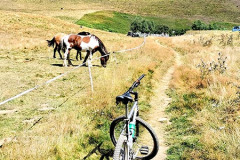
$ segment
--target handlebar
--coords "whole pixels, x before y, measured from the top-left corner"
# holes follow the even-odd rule
[[[146,74],[142,74],[133,84],[129,89],[127,92],[132,92],[134,88],[138,87],[138,85],[139,85],[141,80],[145,75]]]
[[[116,104],[120,104],[118,103],[122,102],[127,105],[128,102],[132,102],[133,100],[130,94],[133,94],[135,96],[134,99],[136,101],[138,101],[138,92],[133,92],[133,89],[137,87],[138,87],[138,84],[139,86],[141,79],[146,75],[142,74],[133,84],[128,90],[129,91],[127,91],[122,95],[116,97]]]
[[[142,74],[138,79],[139,82],[145,75],[146,74]]]

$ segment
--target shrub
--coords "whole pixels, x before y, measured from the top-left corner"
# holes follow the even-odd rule
[[[132,31],[136,33],[136,32],[147,33],[154,33],[155,29],[155,25],[153,21],[146,20],[140,17],[137,17],[131,24],[130,28],[131,30]]]
[[[170,36],[177,35],[182,35],[186,33],[187,29],[180,29],[174,30],[169,28],[168,26],[160,24],[158,25],[154,25],[156,24],[152,21],[144,19],[140,17],[138,17],[131,23],[130,28],[130,30],[135,33],[137,32],[146,33],[160,34],[164,33],[165,34],[169,34]]]
[[[194,21],[191,27],[193,30],[223,30],[223,28],[217,25],[217,23],[206,24],[203,22],[199,20],[195,21]]]
[[[191,28],[194,30],[207,30],[208,28],[206,24],[199,20],[195,21],[194,21]]]
[[[156,34],[169,33],[169,27],[164,25],[157,25],[155,31]]]
[[[139,17],[137,17],[131,24],[130,28],[133,32],[137,33],[135,32],[140,32],[142,29],[142,23],[143,19]]]

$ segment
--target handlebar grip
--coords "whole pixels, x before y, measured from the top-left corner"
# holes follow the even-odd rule
[[[139,82],[145,75],[146,74],[142,74],[138,79]]]

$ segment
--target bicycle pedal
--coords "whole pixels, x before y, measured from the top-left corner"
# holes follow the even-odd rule
[[[144,155],[147,155],[149,153],[149,149],[148,146],[142,146],[140,149],[140,153]]]

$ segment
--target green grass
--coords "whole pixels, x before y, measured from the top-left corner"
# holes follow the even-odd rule
[[[187,28],[191,25],[191,21],[190,21],[186,19],[174,19],[164,18],[145,16],[133,15],[129,14],[112,11],[98,11],[98,12],[87,14],[82,18],[76,22],[76,24],[85,26],[87,27],[99,29],[111,32],[123,33],[126,34],[130,29],[131,22],[137,17],[141,17],[145,19],[153,21],[156,25],[160,25],[160,24],[169,26],[170,28],[177,29]]]
[[[128,32],[130,27],[130,23],[134,18],[134,16],[127,14],[109,11],[100,11],[98,12],[87,14],[82,18],[76,22],[77,24],[82,25],[87,27],[99,29],[111,32],[126,33]]]
[[[84,15],[81,19],[76,22],[76,24],[88,27],[102,30],[110,32],[114,32],[126,34],[130,29],[130,26],[132,22],[133,22],[135,18],[140,17],[144,19],[152,21],[157,25],[165,25],[169,27],[171,29],[191,29],[191,24],[192,26],[193,21],[185,18],[177,18],[149,16],[143,16],[124,13],[122,13],[114,11],[98,11],[96,12]],[[233,25],[234,26],[237,25],[236,23],[220,22],[216,22],[219,27],[226,29],[231,29]]]
[[[78,21],[76,23],[87,27],[99,29],[111,32],[123,33],[127,33],[130,29],[131,22],[137,17],[141,17],[145,19],[153,21],[156,25],[167,25],[171,28],[178,29],[187,28],[191,25],[191,21],[190,21],[186,19],[173,19],[163,18],[144,16],[134,15],[123,13],[112,11],[98,11],[98,12],[87,14],[82,18]]]
[[[202,145],[199,139],[200,139],[201,134],[197,127],[195,127],[191,119],[195,116],[195,112],[196,106],[203,105],[207,102],[201,98],[201,96],[193,92],[189,93],[179,93],[178,94],[176,90],[169,90],[169,94],[172,99],[173,99],[166,111],[171,117],[170,121],[171,123],[172,124],[167,127],[167,130],[169,134],[168,138],[168,142],[170,146],[167,152],[168,156],[167,159],[170,160],[186,159],[194,156],[191,156],[191,153],[201,151],[202,153],[203,147],[203,143]],[[200,158],[204,159],[204,153]]]

